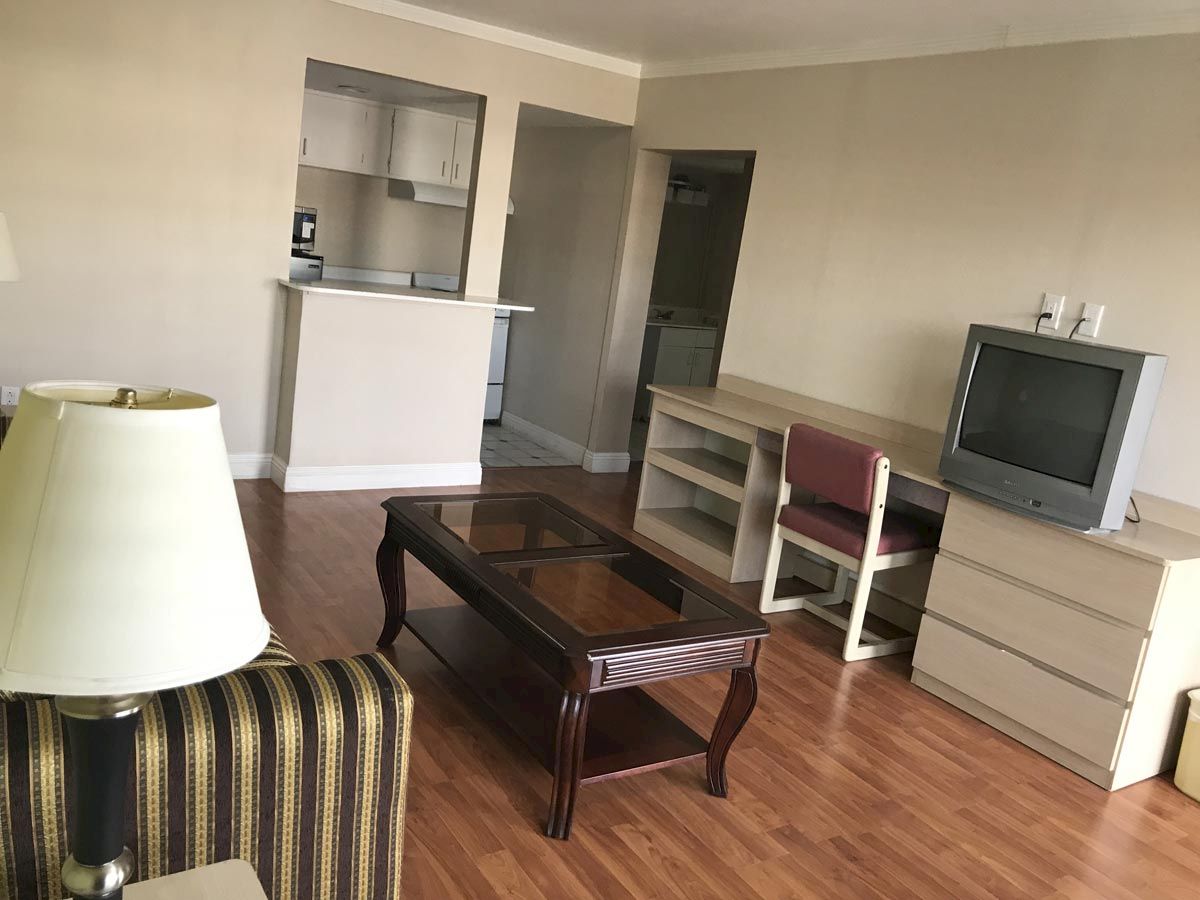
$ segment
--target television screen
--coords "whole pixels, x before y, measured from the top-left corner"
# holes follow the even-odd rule
[[[965,399],[958,443],[962,448],[1002,462],[1089,487],[1093,484],[1123,373],[1117,369],[1056,358],[984,343],[979,350]]]

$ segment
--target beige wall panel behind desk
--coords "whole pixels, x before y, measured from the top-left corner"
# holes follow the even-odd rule
[[[723,372],[935,430],[943,430],[969,322],[1031,328],[1043,290],[1069,295],[1060,335],[1065,337],[1083,300],[1106,304],[1102,342],[1166,353],[1171,359],[1137,484],[1140,490],[1200,506],[1200,482],[1187,449],[1200,446],[1200,418],[1194,414],[1194,386],[1200,383],[1200,357],[1192,346],[1200,325],[1196,288],[1200,283],[1200,128],[1179,110],[1200,108],[1200,34],[1088,42],[874,62],[648,79],[641,86],[635,141],[642,148],[755,150],[757,155],[721,366]]]

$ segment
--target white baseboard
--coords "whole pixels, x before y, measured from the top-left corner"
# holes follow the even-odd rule
[[[284,490],[288,465],[278,455],[272,455],[270,466],[270,478],[280,490]]]
[[[272,455],[267,453],[230,453],[229,457],[230,469],[234,479],[262,479],[271,476]]]
[[[479,461],[462,463],[363,466],[319,466],[305,467],[289,466],[277,457],[271,460],[271,479],[285,492],[330,491],[473,485],[481,484],[482,470]]]
[[[585,470],[591,473],[620,473],[627,472],[630,467],[631,459],[628,452],[606,452],[596,453],[589,450],[585,452],[582,465]]]
[[[501,417],[502,425],[517,433],[522,435],[548,449],[552,450],[575,465],[583,463],[587,452],[585,447],[509,412],[505,411]]]

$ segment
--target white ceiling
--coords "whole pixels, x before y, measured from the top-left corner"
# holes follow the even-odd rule
[[[616,70],[652,76],[874,58],[913,56],[1017,45],[1200,30],[1200,0],[602,0],[416,0],[336,0],[343,3],[518,45],[524,35],[541,44],[540,51],[570,59],[575,49],[609,59],[611,66],[592,58],[591,63]],[[490,36],[475,25],[495,30]]]
[[[309,60],[306,67],[305,88],[389,104],[430,110],[472,119],[476,117],[478,99],[476,95],[391,76],[313,60]],[[348,86],[362,90],[347,90]]]

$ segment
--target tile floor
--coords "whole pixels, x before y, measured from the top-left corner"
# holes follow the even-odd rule
[[[484,424],[481,451],[481,462],[483,468],[565,466],[575,465],[571,461],[558,455],[555,451],[541,446],[527,437],[500,425]]]

